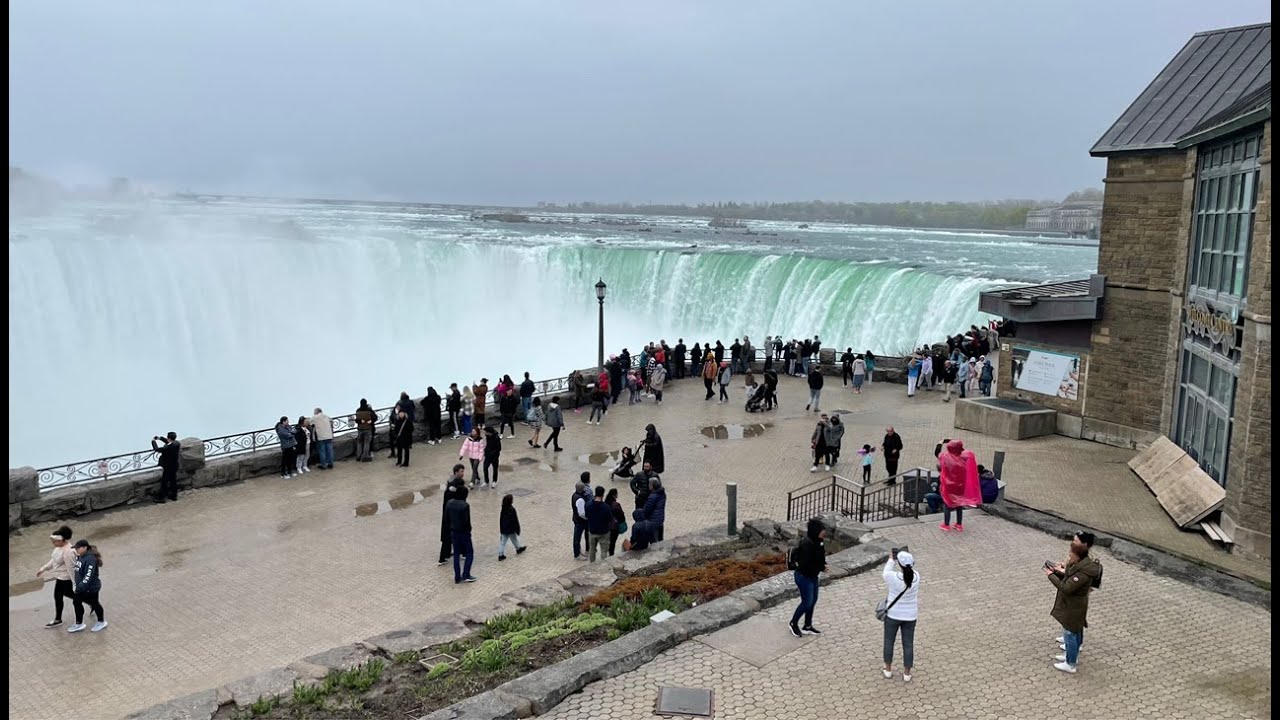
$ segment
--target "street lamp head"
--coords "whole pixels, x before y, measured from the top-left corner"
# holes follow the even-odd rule
[[[603,302],[605,298],[607,286],[602,277],[595,285],[596,295],[599,301]]]

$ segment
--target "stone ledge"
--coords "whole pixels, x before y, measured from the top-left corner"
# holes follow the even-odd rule
[[[129,715],[125,720],[209,720],[219,710],[220,702],[219,691],[210,689],[172,700]]]
[[[1271,592],[1248,580],[1164,550],[1150,547],[1127,538],[1119,537],[1054,515],[1021,505],[1007,499],[1000,503],[982,506],[985,512],[999,518],[1035,529],[1061,539],[1069,539],[1078,530],[1084,529],[1096,533],[1096,545],[1109,548],[1116,558],[1155,573],[1254,605],[1271,609]]]

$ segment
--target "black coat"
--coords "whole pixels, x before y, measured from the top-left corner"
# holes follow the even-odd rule
[[[643,462],[651,464],[654,472],[658,474],[665,472],[665,461],[663,443],[659,434],[653,429],[647,429],[646,436],[643,442]]]
[[[821,572],[826,569],[825,550],[823,541],[815,541],[807,536],[802,538],[798,546],[793,552],[793,559],[796,564],[796,571],[802,575],[812,578],[817,578]]]
[[[413,443],[414,424],[411,417],[407,416],[403,420],[397,419],[395,435],[395,446],[398,448],[410,448]]]
[[[520,535],[521,529],[517,512],[513,505],[503,505],[500,512],[500,533],[504,535]]]
[[[442,398],[438,393],[432,392],[425,396],[421,402],[424,412],[424,416],[429,423],[432,419],[438,420],[442,414]]]
[[[456,533],[470,534],[472,530],[470,508],[466,500],[460,497],[455,497],[447,503],[445,510],[451,532]]]
[[[443,543],[451,540],[451,530],[447,508],[449,501],[455,497],[457,488],[464,487],[465,481],[461,479],[451,477],[446,486],[442,494],[442,516],[440,538]]]

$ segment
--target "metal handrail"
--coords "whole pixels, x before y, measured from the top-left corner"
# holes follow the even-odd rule
[[[839,475],[807,484],[789,492],[787,498],[787,520],[791,521],[828,513],[852,517],[859,522],[873,521],[905,516],[917,517],[924,493],[919,486],[920,481],[928,482],[931,476],[927,469],[917,467],[878,481],[864,484]]]
[[[37,469],[38,487],[44,490],[103,481],[110,477],[125,476],[158,468],[158,454],[150,448],[116,455]],[[206,458],[240,455],[279,446],[279,439],[273,427],[209,438],[202,441]],[[570,391],[568,375],[556,379],[535,381],[535,396],[542,397]],[[356,432],[354,414],[332,417],[335,436]],[[384,427],[389,423],[394,406],[376,409],[377,419],[375,427]],[[752,364],[763,362],[765,348],[755,347]],[[638,359],[638,353],[631,356],[634,363]]]

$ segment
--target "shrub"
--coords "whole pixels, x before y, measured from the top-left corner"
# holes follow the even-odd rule
[[[725,595],[737,589],[786,570],[785,556],[780,553],[770,553],[749,560],[725,559],[713,561],[701,567],[672,569],[655,575],[626,578],[584,600],[583,607],[589,609],[609,606],[619,597],[646,603],[646,592],[653,603],[675,602],[672,597],[677,596],[690,605],[695,601],[705,602]],[[666,600],[662,600],[658,590],[665,594]]]

